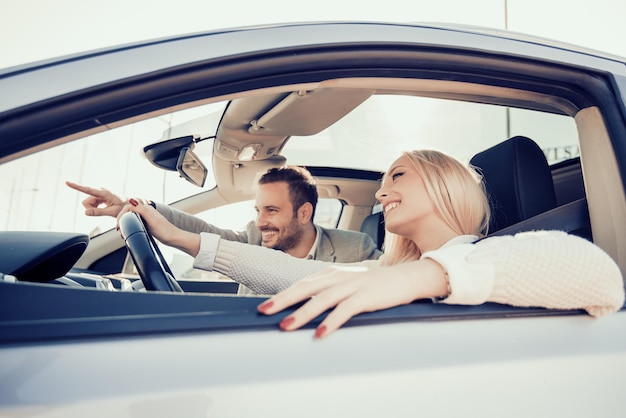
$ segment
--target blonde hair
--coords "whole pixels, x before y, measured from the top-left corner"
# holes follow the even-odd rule
[[[423,181],[426,191],[441,219],[454,231],[460,235],[476,235],[480,237],[487,233],[490,215],[489,203],[481,176],[474,167],[465,165],[454,158],[438,151],[432,150],[418,150],[409,152],[405,152],[401,155],[407,158]],[[381,265],[391,265],[420,258],[422,252],[412,240],[386,231],[384,247],[385,253],[381,261]]]

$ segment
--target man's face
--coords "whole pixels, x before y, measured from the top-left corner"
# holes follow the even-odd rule
[[[303,226],[294,214],[294,209],[290,200],[288,184],[284,182],[261,184],[257,193],[255,209],[257,210],[256,226],[261,231],[262,237],[262,246],[279,250],[287,251],[296,246],[300,241],[303,234]]]

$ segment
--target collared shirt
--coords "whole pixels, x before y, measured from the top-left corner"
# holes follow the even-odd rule
[[[312,260],[315,259],[317,251],[318,248],[321,240],[322,231],[320,226],[314,224],[316,231],[316,237],[314,242],[306,257],[306,259]]]

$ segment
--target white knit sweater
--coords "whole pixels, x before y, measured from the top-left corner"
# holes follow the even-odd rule
[[[601,249],[587,240],[558,231],[533,231],[510,236],[494,236],[472,243],[476,237],[468,236],[457,237],[438,249],[422,255],[440,263],[449,275],[451,295],[441,302],[452,304],[480,304],[488,301],[524,307],[541,307],[557,309],[584,309],[593,316],[602,316],[619,310],[624,303],[624,287],[622,275],[616,263]],[[207,270],[215,270],[248,287],[259,294],[273,294],[285,289],[298,280],[325,268],[329,263],[318,261],[298,259],[282,252],[232,241],[222,240],[216,234],[201,233],[201,249],[194,263],[194,267]],[[361,264],[377,265],[379,261],[366,261]]]

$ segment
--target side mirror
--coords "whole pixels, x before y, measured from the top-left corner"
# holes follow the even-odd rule
[[[199,158],[193,153],[189,147],[183,147],[180,151],[176,166],[176,168],[180,175],[188,181],[196,186],[203,187],[206,179],[208,171]]]

